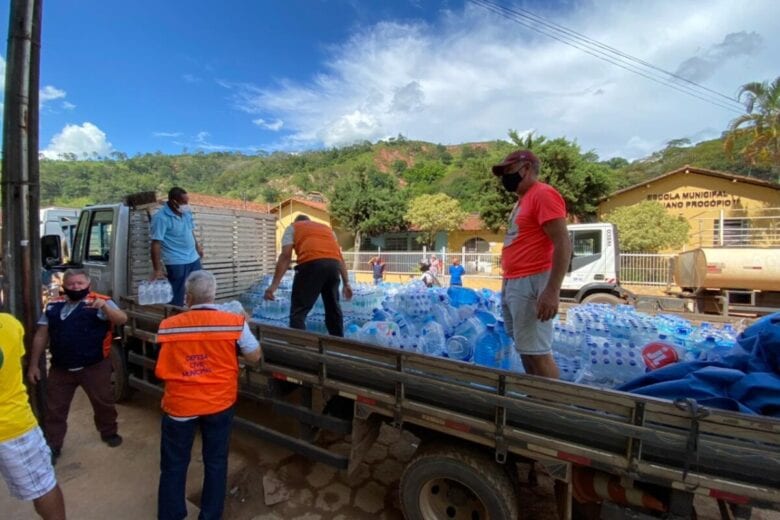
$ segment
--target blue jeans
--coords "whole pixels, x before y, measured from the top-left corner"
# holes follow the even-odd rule
[[[184,305],[185,282],[190,273],[195,271],[202,270],[201,263],[199,259],[189,264],[169,265],[165,264],[168,280],[172,287],[173,294],[173,298],[169,303],[173,305],[182,306]]]
[[[177,421],[163,414],[161,430],[161,451],[160,476],[158,492],[158,520],[180,520],[186,517],[185,491],[187,471],[189,465],[192,447],[196,431],[200,428],[202,439],[202,455],[205,469],[202,489],[199,520],[219,520],[223,514],[226,484],[230,434],[235,410],[231,407],[216,414],[202,416],[188,421]]]

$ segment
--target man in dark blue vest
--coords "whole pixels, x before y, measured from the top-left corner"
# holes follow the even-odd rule
[[[39,360],[48,343],[51,354],[51,364],[48,375],[47,400],[44,428],[52,453],[53,461],[59,457],[67,428],[67,417],[72,399],[77,387],[81,386],[87,395],[93,408],[95,424],[104,442],[112,447],[120,446],[122,439],[117,432],[117,416],[111,385],[112,364],[109,358],[114,326],[124,324],[128,317],[110,298],[90,291],[90,278],[84,270],[70,269],[64,273],[63,285],[65,296],[51,300],[42,314],[34,337],[27,376],[33,385],[40,380]]]

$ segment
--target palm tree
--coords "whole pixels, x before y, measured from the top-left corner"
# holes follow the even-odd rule
[[[767,165],[776,171],[780,168],[780,76],[772,82],[753,82],[745,84],[740,88],[737,99],[745,105],[747,113],[734,119],[729,126],[729,132],[724,143],[727,153],[731,154],[737,141],[741,142],[748,141],[740,151],[749,163],[755,165]]]

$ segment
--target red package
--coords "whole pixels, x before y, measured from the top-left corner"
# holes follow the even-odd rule
[[[654,370],[675,362],[679,361],[679,357],[677,351],[673,345],[659,341],[648,343],[642,350],[642,356],[646,365],[650,370]]]

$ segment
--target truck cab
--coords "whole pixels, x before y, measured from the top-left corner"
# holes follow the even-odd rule
[[[606,223],[588,223],[567,225],[572,246],[572,256],[570,266],[562,284],[561,299],[579,303],[586,302],[618,304],[628,301],[631,296],[629,292],[619,286],[619,247],[617,233],[614,224]]]
[[[123,204],[88,206],[82,210],[75,233],[70,264],[77,265],[86,270],[90,277],[92,290],[110,296],[116,300],[120,297],[128,295],[127,275],[128,271],[128,231],[129,208]]]

